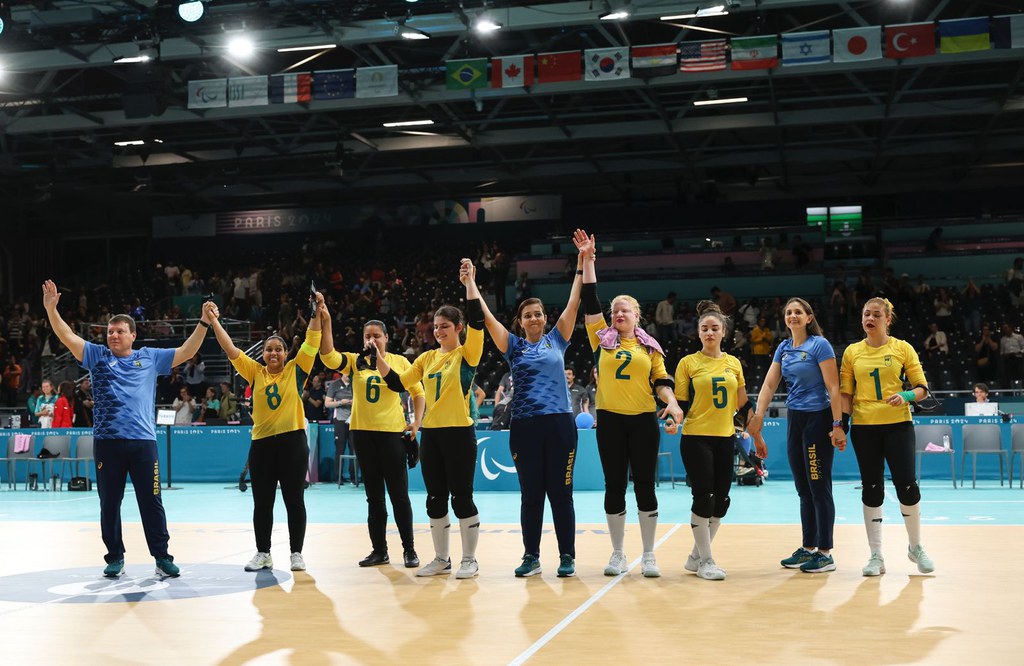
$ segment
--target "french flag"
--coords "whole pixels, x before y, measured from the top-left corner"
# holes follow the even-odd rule
[[[270,77],[268,94],[270,102],[275,104],[286,103],[309,102],[312,98],[312,75],[308,73],[289,73],[273,75]]]

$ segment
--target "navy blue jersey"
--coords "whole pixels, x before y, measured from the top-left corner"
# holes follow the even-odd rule
[[[569,345],[556,328],[544,335],[536,344],[509,332],[508,347],[504,356],[510,367],[514,391],[511,406],[511,421],[547,414],[572,413],[568,387],[565,377],[565,368],[564,354]]]

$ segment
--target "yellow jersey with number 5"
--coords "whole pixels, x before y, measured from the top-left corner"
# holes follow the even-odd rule
[[[305,340],[295,358],[287,362],[280,373],[272,374],[264,366],[243,353],[231,361],[234,368],[252,387],[252,412],[253,424],[251,438],[256,440],[297,430],[305,430],[306,424],[301,395],[317,354],[321,338],[321,331],[307,331]]]
[[[928,385],[917,353],[910,344],[897,338],[889,337],[888,341],[880,347],[869,347],[866,340],[848,346],[843,355],[840,376],[840,393],[853,396],[852,424],[857,425],[880,425],[912,421],[909,405],[892,406],[884,401],[894,394],[904,390],[905,382],[911,386]]]
[[[722,357],[712,358],[699,351],[685,357],[679,361],[675,374],[675,394],[678,401],[691,403],[682,427],[682,434],[722,437],[735,435],[734,417],[738,408],[738,390],[746,386],[740,361],[736,357],[723,353]]]
[[[358,354],[350,352],[339,352],[335,351],[321,358],[326,367],[350,374],[352,381],[353,400],[350,423],[350,430],[385,432],[402,432],[406,426],[405,413],[401,403],[401,395],[388,388],[375,368],[357,368]],[[387,352],[385,359],[390,367],[400,375],[410,368],[410,362],[403,356]],[[422,386],[417,383],[409,387],[409,394],[414,397],[423,395]]]
[[[665,368],[663,356],[656,351],[652,353],[635,339],[619,339],[619,346],[615,349],[600,348],[598,331],[609,327],[602,316],[602,320],[586,326],[591,347],[595,354],[598,371],[598,385],[595,399],[597,409],[625,415],[634,415],[656,411],[654,388],[656,382],[671,384],[671,381]]]

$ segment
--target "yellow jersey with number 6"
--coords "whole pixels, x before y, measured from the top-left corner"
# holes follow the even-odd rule
[[[401,395],[388,388],[375,368],[357,368],[358,354],[350,352],[339,352],[335,351],[321,358],[326,367],[350,374],[352,381],[353,400],[350,423],[350,430],[386,432],[402,432],[406,426],[406,417],[401,402]],[[390,367],[400,375],[410,368],[410,362],[403,356],[387,352],[385,359]],[[412,397],[423,396],[423,386],[418,383],[409,387],[409,392]]]
[[[853,396],[852,424],[857,425],[880,425],[912,421],[909,405],[892,406],[884,401],[894,394],[903,391],[906,381],[911,386],[928,385],[917,353],[911,345],[905,341],[891,337],[881,347],[869,347],[866,340],[848,346],[843,355],[840,376],[840,393]]]
[[[681,402],[688,401],[690,406],[682,428],[682,434],[721,437],[732,436],[735,432],[734,417],[738,408],[738,391],[746,385],[739,359],[726,353],[716,359],[697,351],[680,360],[675,373],[676,399]]]

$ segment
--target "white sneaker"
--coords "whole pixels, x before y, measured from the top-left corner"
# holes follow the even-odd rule
[[[934,572],[935,568],[934,563],[924,550],[920,544],[908,550],[908,558],[917,564],[919,572],[925,574]]]
[[[290,567],[292,571],[306,571],[306,566],[302,553],[295,552],[291,553],[290,560],[291,567]]]
[[[614,550],[611,556],[609,562],[604,571],[605,576],[616,576],[627,572],[627,561],[623,552],[619,550]]]
[[[863,568],[862,572],[864,576],[869,577],[878,576],[886,572],[884,560],[880,552],[872,552],[868,563]]]
[[[459,568],[456,574],[456,579],[468,579],[477,576],[479,571],[478,563],[475,557],[463,557]]]
[[[416,576],[423,577],[439,575],[447,575],[451,573],[451,564],[450,559],[446,560],[435,557],[432,561],[417,571]]]
[[[273,568],[273,562],[270,553],[257,552],[245,566],[244,569],[249,572]]]
[[[697,572],[697,576],[706,580],[724,580],[726,577],[726,572],[718,566],[712,558],[708,558],[700,562]]]
[[[684,567],[685,570],[691,572],[696,573],[699,568],[700,560],[699,555],[695,555],[691,552],[687,557]]]
[[[644,577],[652,578],[661,576],[660,568],[657,565],[655,556],[653,552],[644,552],[642,556],[642,573]]]

